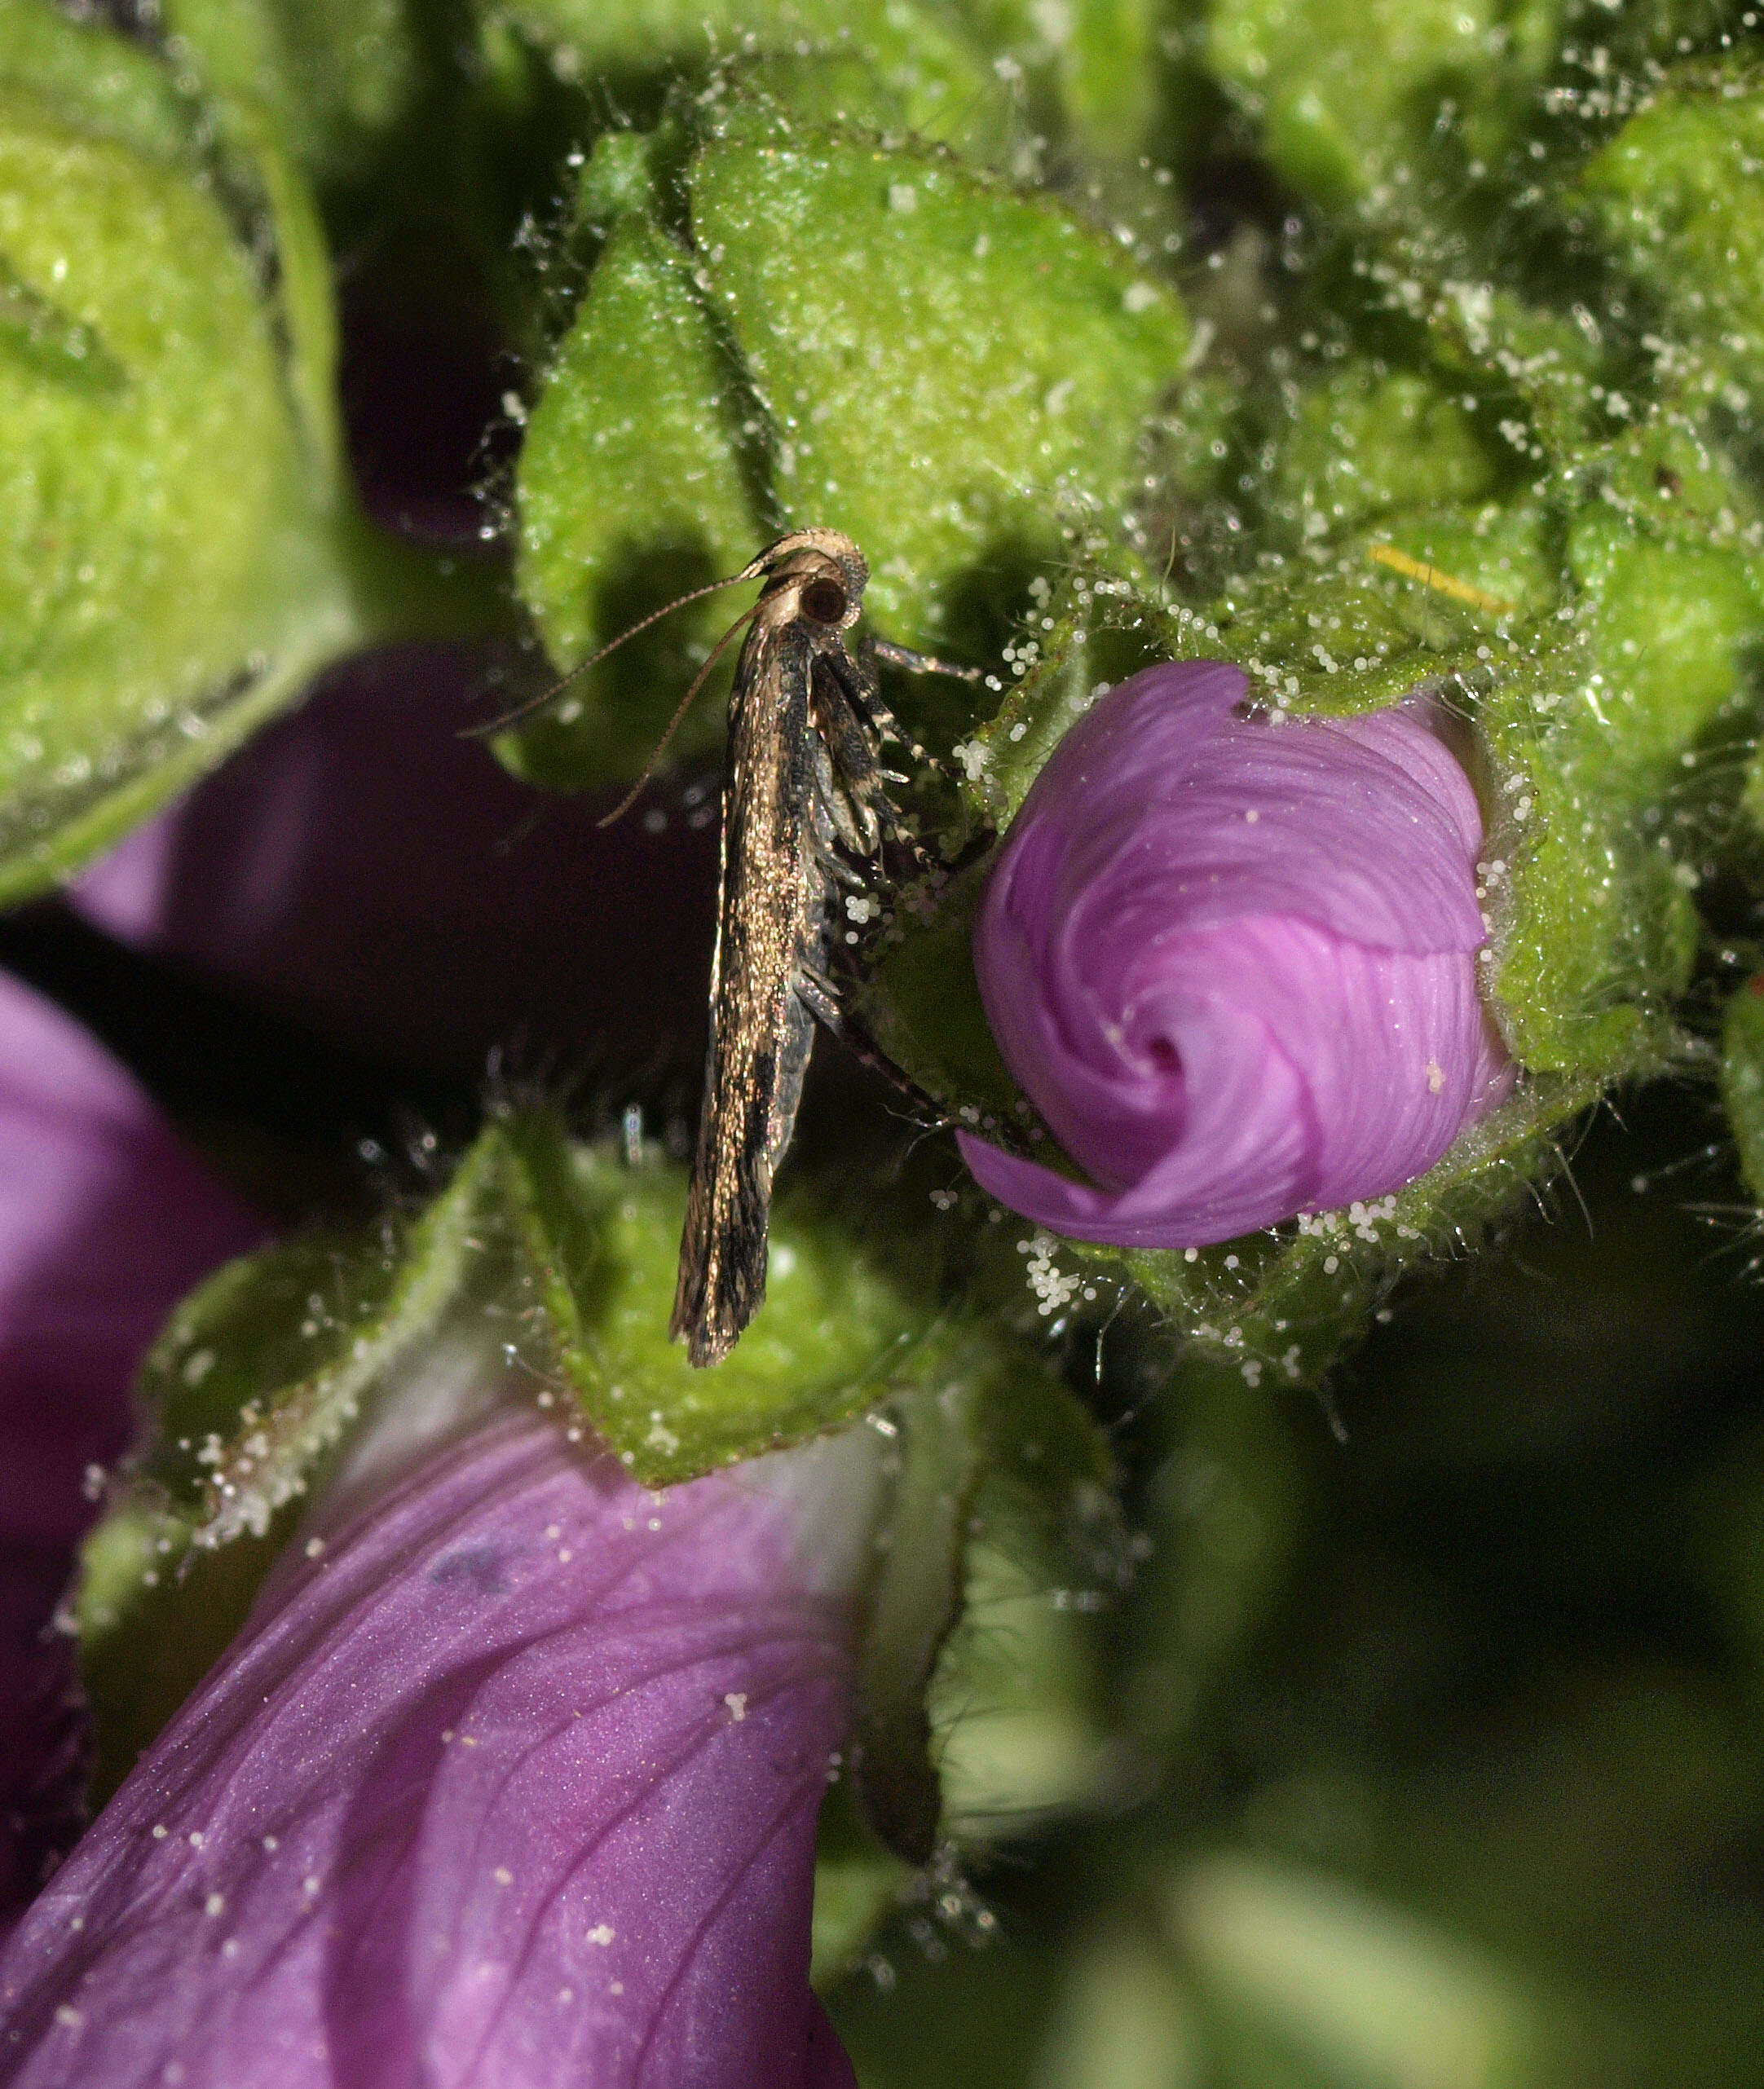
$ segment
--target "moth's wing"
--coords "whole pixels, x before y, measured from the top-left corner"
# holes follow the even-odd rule
[[[827,882],[811,847],[814,784],[809,706],[809,650],[800,628],[756,624],[743,651],[731,701],[729,769],[724,795],[724,857],[707,1076],[671,1329],[698,1366],[724,1357],[764,1299],[772,1176],[792,1133],[813,1036],[813,1022],[793,990],[806,947],[818,937]]]

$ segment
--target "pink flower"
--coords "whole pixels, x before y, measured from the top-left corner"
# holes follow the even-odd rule
[[[0,975],[0,1921],[37,1884],[39,1862],[64,1838],[80,1774],[68,1644],[50,1632],[51,1615],[72,1570],[74,1547],[97,1512],[82,1483],[87,1466],[112,1462],[129,1441],[130,1384],[143,1354],[172,1306],[207,1272],[261,1238],[262,1225],[201,1168],[136,1084],[71,1019],[19,984]]]
[[[1222,663],[1188,662],[1145,669],[1098,703],[1056,748],[1012,823],[977,919],[973,950],[982,1000],[1006,1063],[1093,1188],[961,1134],[963,1154],[981,1185],[1012,1209],[1070,1237],[1155,1249],[1209,1245],[1315,1210],[1389,1194],[1423,1173],[1510,1089],[1515,1072],[1479,997],[1475,953],[1488,938],[1475,892],[1481,817],[1463,769],[1410,705],[1350,719],[1277,722],[1237,713],[1246,688],[1241,671]]]
[[[243,1637],[145,1757],[0,1954],[0,2075],[11,2088],[321,2089],[417,2083],[449,2089],[836,2089],[854,2078],[807,1984],[815,1817],[849,1718],[856,1585],[869,1551],[878,1477],[872,1433],[862,1429],[654,1495],[530,1411],[506,1414],[421,1461],[315,1547],[293,1547]]]

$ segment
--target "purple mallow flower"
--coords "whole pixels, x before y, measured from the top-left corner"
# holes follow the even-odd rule
[[[0,975],[0,1924],[36,1886],[42,1862],[64,1839],[80,1772],[68,1643],[50,1629],[54,1607],[72,1569],[75,1545],[97,1513],[86,1469],[110,1462],[129,1441],[130,1384],[142,1355],[171,1307],[207,1272],[261,1237],[261,1223],[205,1171],[172,1133],[142,1089],[69,1017],[15,981]]]
[[[850,1715],[855,1591],[870,1551],[878,1480],[873,1434],[863,1428],[652,1496],[607,1452],[580,1450],[530,1410],[495,1418],[419,1462],[336,1530],[315,1524],[288,1554],[242,1637],[143,1759],[0,1955],[0,2077],[11,2088],[297,2089],[420,2082],[437,2089],[834,2089],[854,2078],[807,1983],[815,1817]]]
[[[1515,1072],[1479,995],[1475,954],[1488,938],[1475,892],[1481,817],[1464,770],[1413,703],[1352,719],[1283,721],[1239,714],[1246,677],[1225,663],[1188,661],[1145,669],[1100,700],[1059,744],[1014,820],[979,909],[973,943],[981,998],[1004,1060],[1067,1152],[1095,1179],[1093,1188],[962,1134],[963,1154],[981,1185],[1014,1210],[1070,1237],[1153,1249],[1205,1245],[1310,1211],[1389,1194],[1423,1173],[1509,1090]]]

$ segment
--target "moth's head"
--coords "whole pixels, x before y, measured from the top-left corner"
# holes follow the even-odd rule
[[[765,578],[767,596],[792,595],[792,612],[834,632],[847,628],[857,620],[868,576],[868,566],[857,544],[842,533],[829,529],[809,529],[792,533],[775,541],[755,564]]]

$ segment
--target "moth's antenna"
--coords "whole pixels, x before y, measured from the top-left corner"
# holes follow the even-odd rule
[[[576,663],[549,689],[490,721],[464,729],[460,737],[483,738],[493,735],[549,705],[576,681],[633,638],[680,607],[708,595],[758,576],[762,570],[762,560],[756,560],[739,573],[677,597],[632,626],[589,657]],[[695,694],[703,675],[690,694]]]
[[[602,829],[615,823],[629,809],[644,788],[673,735],[717,662],[738,632],[756,615],[760,604],[756,604],[739,617],[720,637],[678,705],[676,711],[631,790],[615,809],[596,823]],[[753,577],[749,574],[734,576],[738,579]]]

